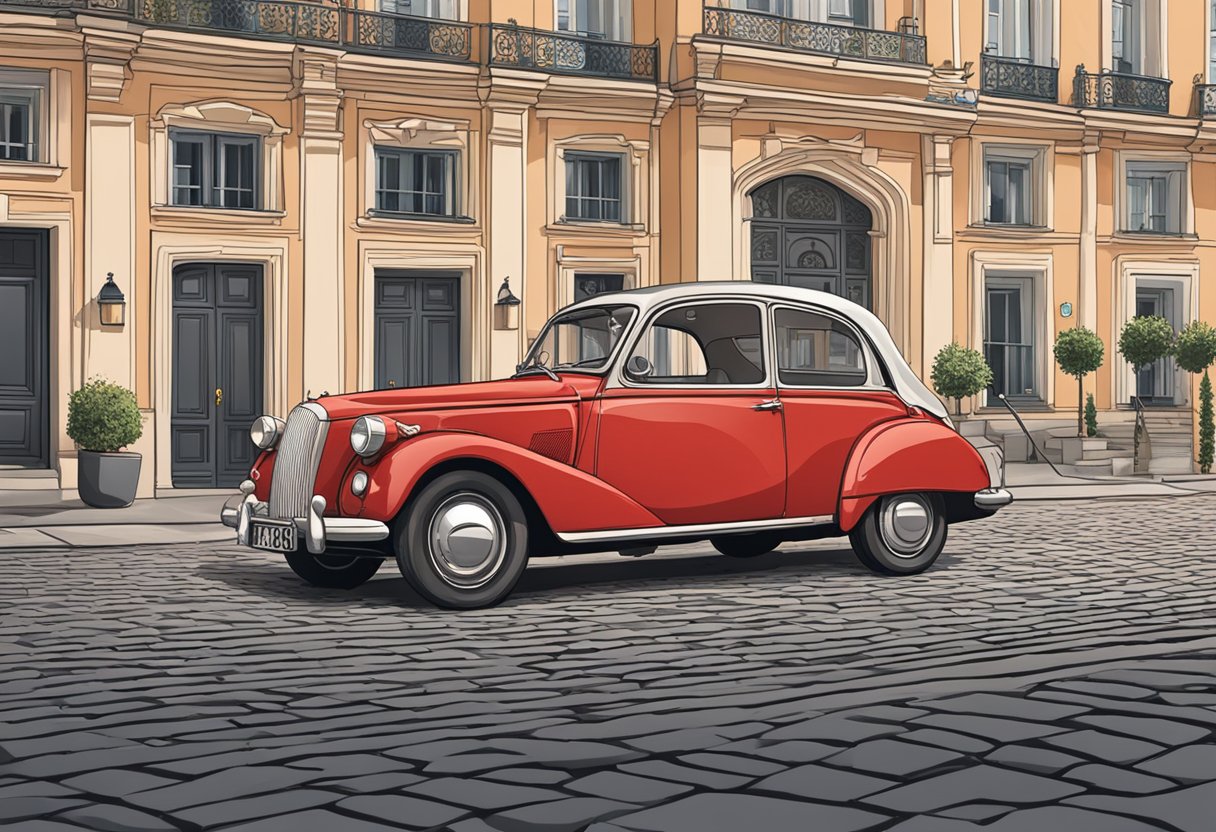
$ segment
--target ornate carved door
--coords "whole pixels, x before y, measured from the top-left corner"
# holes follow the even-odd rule
[[[871,213],[862,203],[830,183],[812,176],[794,175],[768,182],[752,191],[751,252],[752,280],[790,285],[830,292],[847,298],[869,308],[871,304]]]

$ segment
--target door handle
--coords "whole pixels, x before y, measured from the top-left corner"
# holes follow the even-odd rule
[[[388,387],[391,388],[395,388],[396,384],[395,380],[390,379],[388,382]]]
[[[218,408],[222,403],[223,397],[223,392],[222,388],[217,387],[215,391],[215,404]]]
[[[757,411],[765,411],[769,412],[776,411],[780,411],[784,408],[782,403],[779,399],[775,399],[759,403],[753,406],[753,409]]]

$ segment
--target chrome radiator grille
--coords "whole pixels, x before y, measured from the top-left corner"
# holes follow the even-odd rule
[[[272,475],[269,503],[270,516],[276,518],[298,518],[307,516],[310,501],[314,494],[314,485],[329,424],[316,411],[325,412],[318,406],[310,403],[298,406],[289,414],[283,436],[279,443]]]

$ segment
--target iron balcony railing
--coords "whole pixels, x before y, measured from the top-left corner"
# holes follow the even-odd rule
[[[540,70],[547,72],[654,82],[657,78],[657,44],[643,45],[604,40],[582,34],[560,33],[523,27],[512,24],[489,24],[489,61],[490,65]]]
[[[1216,84],[1207,84],[1199,83],[1197,79],[1195,84],[1196,112],[1200,117],[1205,117],[1216,116]]]
[[[119,14],[150,25],[201,31],[226,32],[274,40],[315,43],[365,51],[460,61],[470,61],[473,24],[436,18],[410,16],[351,8],[331,3],[301,2],[294,0],[0,0],[0,7],[24,7],[97,11]]]
[[[1113,71],[1087,72],[1081,64],[1077,67],[1074,83],[1074,105],[1080,107],[1091,107],[1157,113],[1169,113],[1169,96],[1172,80]]]
[[[793,19],[767,13],[712,6],[704,8],[703,34],[727,39],[760,43],[799,51],[885,62],[923,65],[927,63],[926,40],[923,35]]]
[[[1037,65],[1025,60],[984,53],[981,57],[981,76],[980,89],[983,94],[1052,103],[1057,102],[1059,96],[1058,71],[1056,67]]]

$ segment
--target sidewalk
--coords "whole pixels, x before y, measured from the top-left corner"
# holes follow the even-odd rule
[[[33,548],[46,549],[97,546],[129,546],[145,544],[174,544],[232,540],[234,532],[219,523],[219,514],[224,502],[237,492],[198,496],[137,500],[132,506],[121,509],[93,509],[78,500],[74,492],[34,492],[0,491],[0,550]]]
[[[94,509],[84,505],[73,493],[0,491],[0,549],[65,549],[88,547],[151,545],[233,541],[234,532],[219,523],[219,512],[225,501],[237,492],[138,500],[125,509]],[[1099,477],[1086,478],[1059,476],[1046,464],[1011,463],[1007,467],[1005,482],[1017,501],[1038,501],[1188,496],[1203,493],[1216,493],[1216,476],[1184,475],[1162,479]]]

